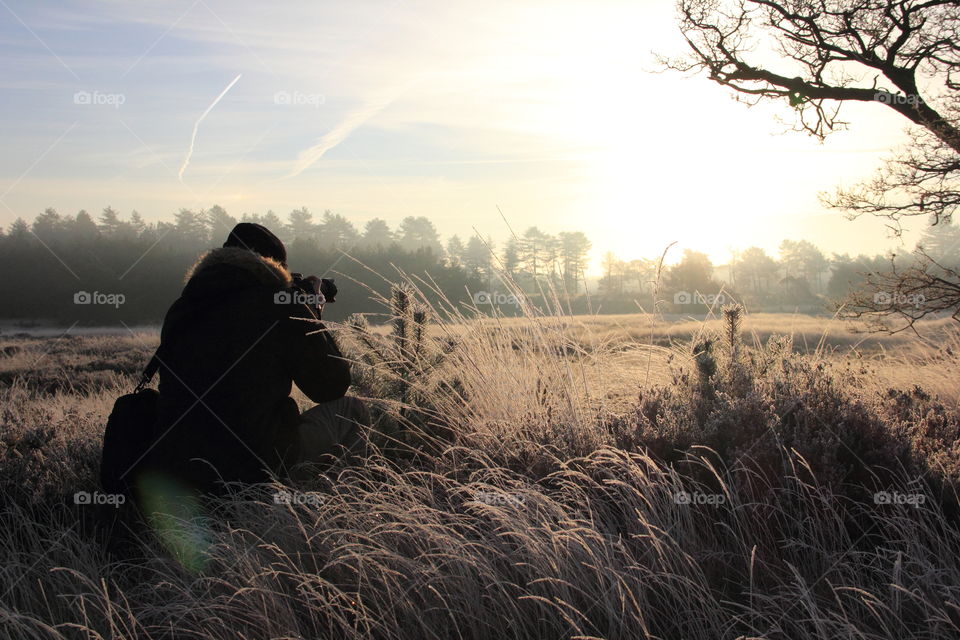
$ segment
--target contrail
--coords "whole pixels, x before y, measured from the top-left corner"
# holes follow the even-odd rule
[[[327,152],[348,137],[354,130],[388,106],[393,101],[393,97],[378,99],[370,102],[352,113],[322,137],[312,146],[299,153],[296,165],[292,171],[287,177],[295,177],[311,166]]]
[[[185,171],[190,162],[192,156],[199,127],[203,120],[225,95],[238,81],[242,77],[242,73],[236,76],[233,80],[215,99],[201,115],[194,125],[189,148],[183,163],[178,172],[178,179],[183,182],[182,178]]]
[[[356,129],[394,102],[399,96],[410,88],[417,80],[407,83],[381,97],[369,101],[364,105],[350,114],[342,121],[318,140],[316,144],[299,153],[295,167],[285,178],[295,177],[311,166],[328,151],[342,142]]]

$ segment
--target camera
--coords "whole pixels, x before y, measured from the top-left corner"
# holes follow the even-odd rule
[[[321,278],[320,281],[319,291],[323,296],[326,302],[331,303],[336,301],[335,298],[338,292],[338,290],[332,278]],[[291,273],[293,280],[293,286],[308,294],[317,293],[314,289],[302,273]]]

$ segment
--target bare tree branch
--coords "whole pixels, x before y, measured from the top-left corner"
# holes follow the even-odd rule
[[[838,119],[844,101],[875,102],[904,116],[911,125],[911,143],[888,160],[872,180],[822,199],[828,206],[844,210],[851,219],[865,213],[890,219],[893,231],[900,234],[902,217],[927,215],[933,225],[949,222],[960,203],[960,18],[960,0],[678,0],[679,26],[691,52],[683,58],[659,58],[665,69],[706,74],[709,79],[732,90],[735,98],[748,104],[785,99],[795,114],[793,128],[823,139],[831,132],[848,124]],[[873,319],[881,329],[891,317],[906,323],[897,330],[912,328],[919,318],[947,313],[960,321],[960,277],[953,266],[939,263],[920,249],[909,267],[900,271],[892,260],[890,272],[866,274],[866,288],[852,295],[844,304],[845,315]]]
[[[796,128],[822,139],[841,124],[836,118],[838,110],[824,105],[825,101],[876,101],[906,117],[912,123],[928,130],[956,152],[960,154],[960,130],[918,90],[918,74],[943,77],[948,89],[960,67],[960,8],[956,1],[939,0],[926,2],[853,0],[795,0],[786,2],[770,0],[741,0],[735,3],[718,0],[679,0],[680,27],[692,54],[678,59],[659,58],[667,69],[706,72],[711,80],[734,90],[740,97],[786,99],[797,112]],[[795,74],[773,71],[768,64],[748,61],[748,56],[761,60],[754,48],[765,44],[768,51],[791,61]],[[883,77],[891,88],[877,86]],[[857,79],[864,74],[870,78],[865,83]]]

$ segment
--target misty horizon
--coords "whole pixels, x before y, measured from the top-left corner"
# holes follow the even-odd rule
[[[783,241],[807,241],[817,246],[828,256],[887,256],[893,253],[902,253],[912,251],[921,239],[923,233],[904,232],[897,236],[887,228],[888,243],[882,251],[864,252],[851,251],[847,243],[840,246],[838,251],[829,250],[830,243],[821,247],[809,237],[799,236],[785,236],[767,245],[746,244],[728,245],[719,250],[712,250],[707,246],[698,246],[676,239],[665,242],[661,248],[647,253],[617,254],[609,248],[594,244],[590,251],[587,276],[596,279],[603,275],[603,263],[608,252],[625,261],[663,258],[664,265],[674,265],[681,259],[684,249],[706,254],[717,267],[727,266],[736,261],[737,254],[748,248],[757,247],[774,257],[778,255]],[[440,224],[435,225],[444,246],[448,240],[455,236],[463,242],[474,236],[485,241],[491,240],[495,246],[500,247],[512,237],[518,237],[528,228],[522,227],[515,229],[509,219],[504,219],[497,213],[502,228],[499,235],[480,233],[475,229],[466,237],[457,233],[445,233]],[[246,212],[234,217],[237,221],[260,220],[268,216],[275,216],[280,223],[277,229],[272,229],[293,239],[296,235],[289,232],[288,214],[279,214],[272,207],[264,211]],[[175,224],[175,214],[150,219],[135,207],[129,214],[137,214],[144,224],[162,227]],[[392,220],[381,215],[365,219],[347,218],[360,232],[366,222],[382,220],[392,228],[398,228],[404,219]],[[19,216],[6,225],[0,225],[0,232],[6,233],[20,220],[29,227],[31,218]],[[326,208],[315,211],[308,206],[299,206],[294,211],[307,210],[319,217],[325,213],[341,214]],[[52,207],[44,207],[43,211],[54,211],[66,221],[77,214],[67,214]],[[536,227],[545,233],[554,233],[572,230],[565,228],[556,229]],[[86,213],[96,220],[99,213],[82,208],[77,213]],[[207,209],[192,210],[185,209],[203,216]],[[130,217],[117,212],[127,222]],[[216,246],[216,239],[211,237],[211,246]],[[845,224],[856,222],[843,220]],[[928,232],[928,227],[924,226],[924,232]],[[211,208],[220,207],[215,203]],[[104,209],[116,210],[108,206]],[[942,226],[952,226],[949,222]],[[824,214],[834,216],[838,214]]]

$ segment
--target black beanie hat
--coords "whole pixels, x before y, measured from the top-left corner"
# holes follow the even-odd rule
[[[287,255],[286,250],[281,240],[264,226],[254,223],[243,222],[236,225],[230,233],[223,247],[238,247],[252,251],[264,257],[271,258],[286,267]]]

